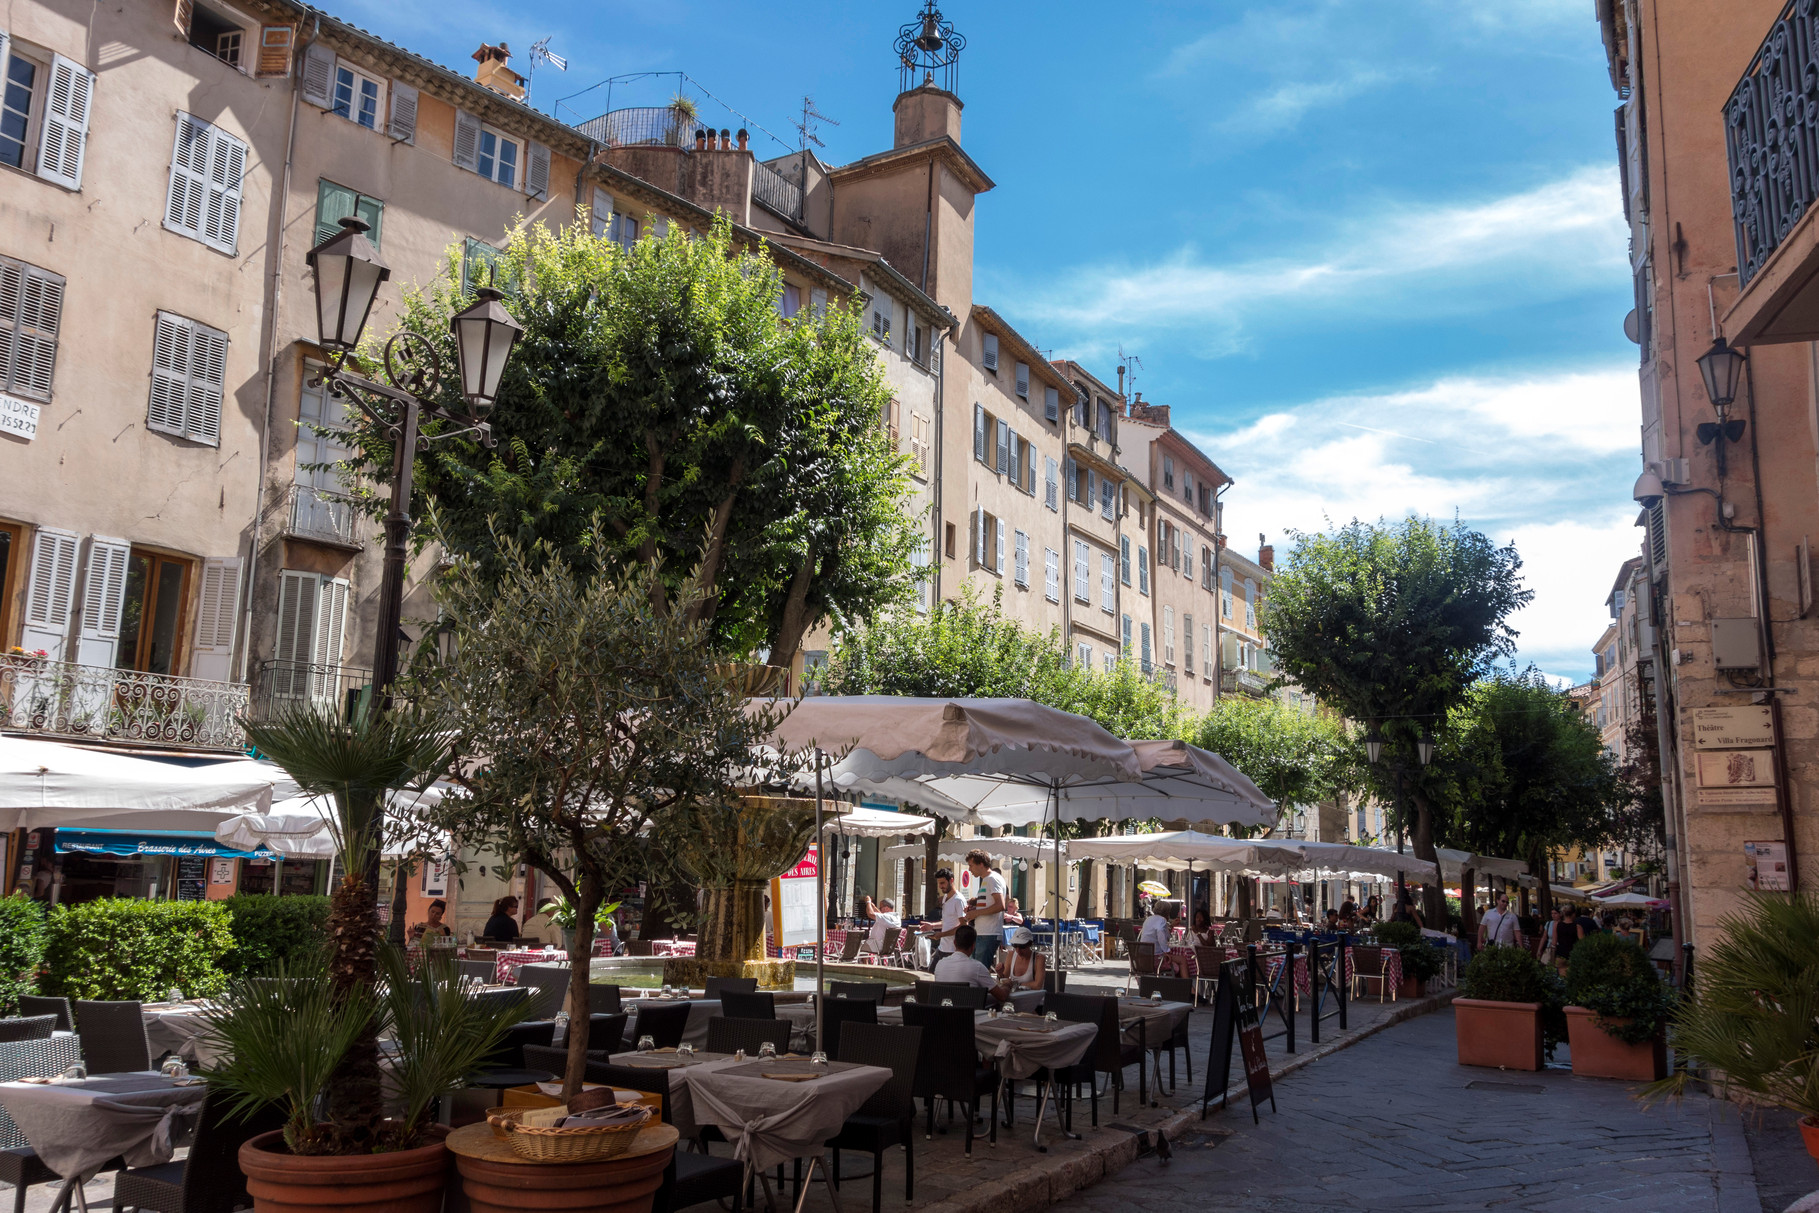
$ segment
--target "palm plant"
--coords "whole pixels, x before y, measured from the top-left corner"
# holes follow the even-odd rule
[[[328,798],[334,807],[327,824],[344,875],[331,892],[328,928],[331,949],[327,973],[331,995],[353,1006],[374,996],[379,930],[376,893],[379,859],[389,831],[415,828],[408,820],[388,820],[384,807],[391,792],[426,786],[446,768],[450,752],[437,721],[409,710],[364,707],[345,718],[311,707],[295,707],[265,722],[243,721],[249,741],[293,778],[305,794]],[[327,1153],[362,1153],[386,1146],[376,1021],[372,1015],[346,1050],[327,1089]]]

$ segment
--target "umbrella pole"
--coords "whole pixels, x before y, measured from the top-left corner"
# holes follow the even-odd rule
[[[1059,916],[1061,873],[1059,821],[1059,794],[1058,785],[1051,785],[1051,800],[1053,809],[1054,849],[1055,859],[1051,882],[1053,887],[1052,900],[1054,911],[1052,915],[1053,937],[1053,957],[1057,973],[1062,972],[1062,933]]]
[[[817,928],[815,1018],[814,1041],[815,1049],[820,1050],[822,1038],[822,1011],[826,933],[825,927],[826,893],[825,883],[826,845],[822,835],[823,813],[822,754],[817,746],[815,752],[816,798],[816,815],[815,834],[817,849]]]

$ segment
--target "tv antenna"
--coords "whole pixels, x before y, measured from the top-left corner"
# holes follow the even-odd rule
[[[806,151],[810,143],[818,147],[825,148],[825,143],[816,134],[817,124],[822,121],[837,127],[841,123],[821,113],[816,109],[813,98],[805,95],[803,99],[802,114],[800,121],[794,124],[799,134],[799,150]]]
[[[1129,398],[1134,399],[1135,395],[1134,385],[1137,371],[1143,365],[1139,356],[1133,355],[1126,355],[1120,342],[1118,349],[1118,362],[1125,372],[1124,388]]]
[[[557,70],[566,72],[569,63],[565,57],[549,51],[549,45],[553,35],[533,44],[529,52],[526,82],[525,104],[530,105],[531,91],[537,66],[541,63],[548,63]]]

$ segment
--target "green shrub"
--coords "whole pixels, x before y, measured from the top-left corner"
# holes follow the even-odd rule
[[[1404,977],[1426,981],[1436,976],[1444,969],[1444,955],[1436,948],[1428,943],[1420,928],[1411,923],[1401,922],[1388,922],[1378,926],[1375,933],[1378,941],[1382,946],[1395,948],[1400,952]]]
[[[17,1013],[19,995],[34,992],[44,952],[44,915],[42,906],[21,894],[0,900],[0,1015],[10,1016]]]
[[[1522,946],[1492,946],[1479,951],[1460,973],[1459,994],[1467,999],[1540,1004],[1545,1051],[1551,1057],[1558,1043],[1565,1038],[1564,995],[1559,976]]]
[[[329,899],[325,896],[276,896],[269,894],[247,894],[230,897],[219,903],[230,913],[234,949],[221,963],[222,970],[230,976],[263,976],[280,963],[294,970],[328,946]]]
[[[175,902],[128,899],[103,899],[72,906],[54,906],[49,914],[45,954],[47,973],[41,984],[46,993],[87,1000],[158,1000],[174,987],[188,996],[213,996],[225,990],[227,978],[219,965],[234,947],[228,912],[220,902],[198,901]]]
[[[1568,1003],[1595,1011],[1598,1026],[1615,1039],[1636,1045],[1653,1039],[1673,1013],[1677,1001],[1674,991],[1659,975],[1638,943],[1600,932],[1578,941],[1571,952],[1565,990]],[[1629,1019],[1630,1023],[1615,1023],[1619,1019]]]

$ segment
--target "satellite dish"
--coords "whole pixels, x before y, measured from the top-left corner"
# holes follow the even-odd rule
[[[1640,334],[1638,316],[1636,309],[1631,309],[1624,319],[1622,325],[1625,336],[1633,343],[1640,344]]]

